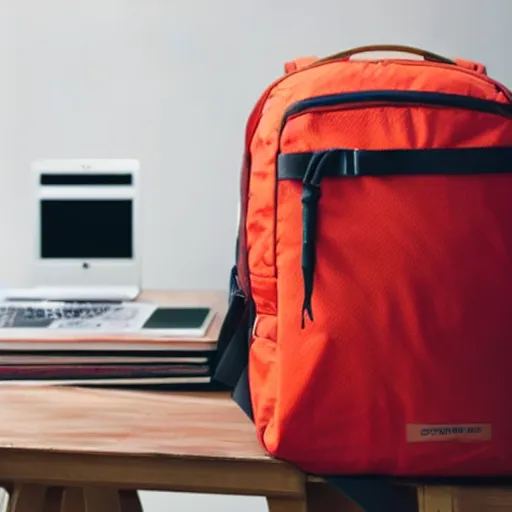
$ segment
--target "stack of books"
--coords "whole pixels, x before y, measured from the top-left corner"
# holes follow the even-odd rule
[[[0,303],[0,384],[35,385],[60,385],[172,389],[181,388],[208,388],[211,383],[212,366],[216,349],[217,336],[221,319],[215,309],[209,305],[175,305],[161,306],[150,302],[74,303],[12,301]]]

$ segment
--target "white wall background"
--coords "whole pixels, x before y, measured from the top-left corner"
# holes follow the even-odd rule
[[[335,0],[0,0],[0,231],[3,241],[0,252],[0,284],[16,286],[25,284],[30,251],[28,177],[29,162],[39,157],[136,157],[142,161],[144,184],[144,286],[159,288],[224,288],[232,260],[240,163],[245,119],[264,86],[281,72],[283,61],[301,55],[323,55],[362,44],[391,42],[416,45],[440,53],[485,61],[491,74],[512,87],[512,2],[508,0],[361,0],[354,2]],[[265,511],[264,501],[255,499],[149,494],[142,494],[149,512],[171,509],[183,511]]]

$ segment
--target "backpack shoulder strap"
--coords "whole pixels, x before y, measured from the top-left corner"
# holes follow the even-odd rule
[[[289,74],[289,73],[297,71],[310,65],[318,61],[320,58],[311,56],[309,57],[300,57],[296,59],[289,61],[284,64],[284,70],[285,74]]]
[[[487,75],[487,70],[485,65],[481,63],[474,61],[466,59],[458,58],[455,59],[455,61],[458,66],[486,75]]]

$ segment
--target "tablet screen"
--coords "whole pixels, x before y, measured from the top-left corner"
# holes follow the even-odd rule
[[[198,329],[202,327],[208,316],[211,310],[204,307],[183,307],[179,308],[173,307],[161,308],[156,309],[144,324],[142,328],[147,329],[174,330],[172,329]]]

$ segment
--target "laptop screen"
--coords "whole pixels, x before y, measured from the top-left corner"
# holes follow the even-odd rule
[[[40,199],[40,256],[44,259],[131,259],[133,255],[133,205],[131,199],[93,199]]]

